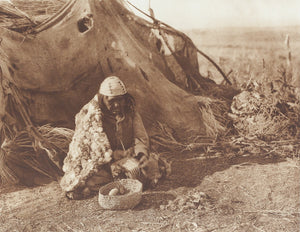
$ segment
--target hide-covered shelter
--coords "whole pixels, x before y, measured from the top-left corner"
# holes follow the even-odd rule
[[[217,120],[211,106],[205,100],[208,96],[213,98],[219,96],[230,101],[232,96],[224,86],[220,86],[200,74],[196,48],[193,43],[187,36],[171,27],[154,19],[152,23],[137,16],[129,9],[127,1],[117,0],[69,0],[52,16],[40,23],[35,22],[23,28],[0,27],[0,93],[1,169],[0,174],[3,183],[15,181],[26,183],[26,176],[22,177],[17,170],[31,166],[33,176],[35,172],[56,179],[61,173],[62,158],[67,153],[74,126],[74,117],[84,105],[92,99],[105,77],[112,75],[120,77],[136,100],[138,109],[141,114],[147,130],[154,144],[164,145],[167,139],[157,135],[164,134],[171,138],[184,144],[199,136],[206,139],[215,136],[223,131],[222,119]],[[18,169],[5,165],[8,159],[13,159]],[[38,167],[38,163],[44,163],[45,167]]]

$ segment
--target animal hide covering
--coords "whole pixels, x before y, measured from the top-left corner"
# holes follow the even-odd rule
[[[96,95],[91,101],[82,108],[75,118],[75,125],[76,123],[75,132],[72,141],[70,144],[69,151],[64,161],[63,170],[65,174],[59,183],[65,192],[73,191],[78,188],[85,186],[85,182],[87,178],[95,174],[102,165],[111,161],[112,157],[112,151],[107,137],[103,130],[102,121],[102,113],[98,103],[98,99]]]

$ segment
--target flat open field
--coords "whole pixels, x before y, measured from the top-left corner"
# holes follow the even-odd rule
[[[199,30],[190,30],[186,32],[192,39],[197,47],[216,61],[227,74],[232,69],[230,79],[240,83],[247,81],[251,78],[260,81],[275,79],[279,76],[278,70],[282,65],[286,65],[286,59],[288,52],[286,42],[286,36],[289,35],[290,41],[290,49],[292,57],[294,84],[300,85],[299,73],[300,61],[300,26],[293,26],[289,27],[263,28],[235,28]],[[215,70],[203,57],[199,56],[200,68],[201,73],[206,76],[209,69],[217,81],[222,81],[219,74]]]

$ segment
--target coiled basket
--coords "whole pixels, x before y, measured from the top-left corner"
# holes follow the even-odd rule
[[[113,182],[101,187],[99,190],[99,195],[98,200],[99,204],[103,209],[118,210],[132,209],[133,208],[141,201],[142,195],[142,190],[143,186],[141,182],[137,180],[133,179],[121,179],[121,180]],[[120,186],[123,186],[125,190],[125,194],[123,195],[115,195],[113,196],[109,195],[110,190],[114,189],[115,188],[120,188]]]

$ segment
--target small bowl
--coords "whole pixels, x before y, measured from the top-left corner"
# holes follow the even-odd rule
[[[141,201],[142,196],[142,192],[143,186],[141,182],[137,180],[133,179],[121,179],[121,180],[113,182],[101,187],[99,190],[99,195],[98,200],[99,204],[103,209],[118,210],[132,209],[133,208]],[[120,186],[123,186],[125,190],[125,194],[121,195],[109,195],[109,193],[112,189],[116,188],[120,189]]]

